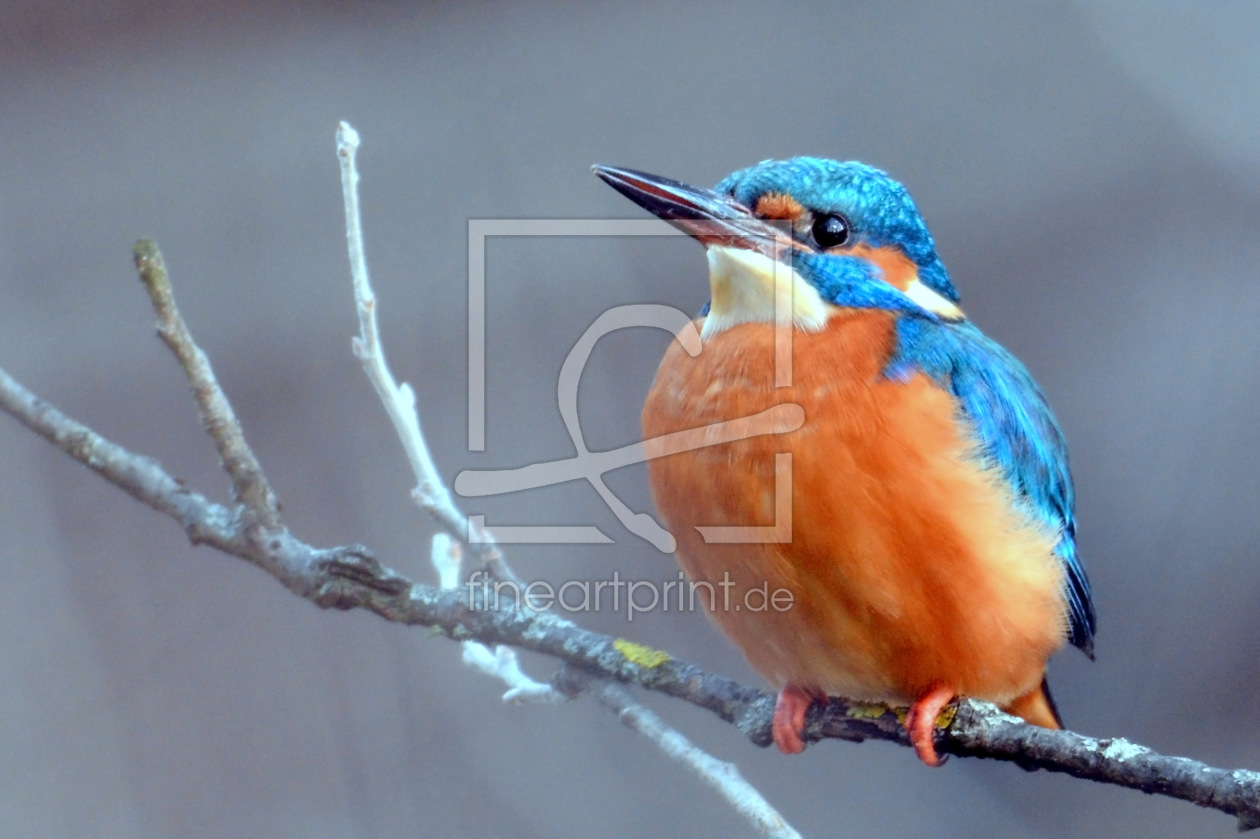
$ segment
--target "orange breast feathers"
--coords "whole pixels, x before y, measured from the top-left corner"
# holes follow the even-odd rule
[[[771,685],[904,705],[943,683],[960,693],[1016,708],[1030,694],[1038,697],[1047,657],[1065,642],[1067,627],[1063,568],[1052,553],[1057,537],[1021,512],[1000,475],[980,463],[952,397],[920,374],[906,382],[889,381],[881,374],[893,341],[893,315],[874,311],[838,310],[820,332],[793,331],[793,385],[774,388],[774,327],[766,322],[737,325],[706,339],[701,355],[692,359],[675,341],[665,355],[643,411],[646,438],[748,416],[780,403],[795,402],[804,408],[805,423],[791,434],[769,434],[651,459],[648,471],[657,508],[678,543],[677,558],[693,581],[730,584],[719,592],[710,615]],[[775,454],[790,452],[790,542],[743,544],[706,544],[696,526],[775,526]],[[770,608],[755,590],[791,592],[790,608]],[[709,607],[708,590],[701,588],[697,600]]]

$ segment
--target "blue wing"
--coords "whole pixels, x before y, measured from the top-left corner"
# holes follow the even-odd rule
[[[1092,658],[1096,618],[1089,582],[1078,556],[1075,543],[1074,498],[1065,441],[1042,392],[1024,366],[1015,357],[968,322],[950,323],[903,315],[898,322],[898,346],[886,372],[892,379],[903,375],[910,369],[919,369],[956,397],[968,422],[973,426],[985,457],[999,467],[1018,498],[1023,499],[1030,512],[1062,535],[1055,551],[1066,568],[1071,643]]]

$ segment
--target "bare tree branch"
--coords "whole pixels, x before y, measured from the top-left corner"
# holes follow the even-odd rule
[[[258,565],[296,593],[324,608],[365,609],[393,622],[438,628],[451,638],[514,646],[555,657],[574,667],[682,699],[732,723],[757,746],[769,745],[774,696],[668,656],[641,664],[625,654],[625,642],[587,629],[549,613],[512,608],[484,609],[477,587],[448,590],[417,584],[380,564],[362,545],[318,550],[281,530],[262,546],[247,537],[242,516],[184,487],[156,462],[111,443],[34,395],[0,368],[0,408],[114,485],[180,523],[194,543],[205,543]],[[1100,739],[1030,726],[984,702],[962,700],[950,725],[937,733],[937,747],[942,753],[1011,761],[1030,769],[1043,769],[1183,800],[1237,817],[1241,831],[1260,827],[1260,772],[1214,768],[1187,758],[1165,756],[1119,739]],[[825,708],[816,705],[808,714],[804,739],[881,740],[909,745],[895,710],[833,698]]]

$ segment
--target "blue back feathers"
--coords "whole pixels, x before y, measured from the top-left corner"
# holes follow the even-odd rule
[[[1015,357],[969,322],[935,322],[913,317],[901,317],[898,322],[898,344],[886,370],[891,378],[903,377],[908,368],[922,371],[956,398],[964,418],[974,430],[982,458],[999,469],[1028,513],[1061,536],[1055,550],[1066,570],[1071,642],[1092,658],[1096,618],[1089,582],[1077,554],[1075,542],[1074,496],[1065,439],[1041,391],[1025,367]]]
[[[1073,490],[1064,438],[1039,387],[1019,360],[968,322],[946,322],[919,307],[898,289],[882,281],[875,265],[856,257],[812,253],[802,250],[793,254],[793,267],[829,301],[844,306],[881,309],[898,312],[897,344],[885,372],[894,381],[917,369],[955,397],[964,419],[974,431],[980,456],[999,470],[1030,515],[1061,535],[1055,550],[1066,570],[1071,643],[1091,656],[1096,619],[1089,583],[1076,552]],[[728,176],[715,188],[752,208],[763,194],[785,193],[814,213],[839,213],[848,220],[855,243],[900,249],[915,265],[921,282],[954,303],[959,297],[935,249],[933,240],[906,188],[885,173],[866,164],[801,157],[786,161],[767,161]]]

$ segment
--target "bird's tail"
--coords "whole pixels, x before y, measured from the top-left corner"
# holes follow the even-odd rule
[[[1036,688],[1010,702],[1003,710],[1022,718],[1031,724],[1050,729],[1062,729],[1063,725],[1061,717],[1049,689],[1047,681],[1043,678],[1041,684]]]

